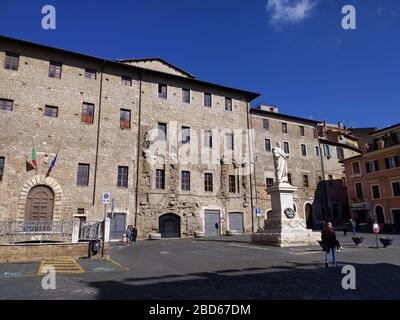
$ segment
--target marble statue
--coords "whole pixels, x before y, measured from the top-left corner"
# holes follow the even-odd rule
[[[290,157],[281,148],[281,143],[277,141],[276,146],[272,150],[273,157],[275,170],[275,179],[276,183],[283,183],[288,182],[288,178],[287,159]]]

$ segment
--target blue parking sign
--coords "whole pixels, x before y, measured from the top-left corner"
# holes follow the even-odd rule
[[[261,217],[262,216],[262,212],[261,208],[256,208],[256,215],[257,217]]]

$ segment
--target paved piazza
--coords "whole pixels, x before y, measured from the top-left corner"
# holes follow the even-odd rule
[[[250,243],[248,236],[195,239],[176,239],[156,241],[140,241],[136,244],[129,246],[114,244],[111,250],[110,259],[76,260],[85,272],[75,273],[56,273],[56,290],[43,290],[41,284],[43,277],[38,271],[41,263],[0,264],[0,299],[7,299],[211,299],[400,299],[400,293],[400,236],[395,236],[393,245],[385,249],[375,249],[374,235],[365,235],[365,242],[359,247],[355,247],[350,237],[344,237],[340,234],[339,238],[345,250],[338,254],[339,268],[325,268],[323,262],[323,253],[319,247],[297,248],[275,248]],[[343,290],[341,284],[344,276],[341,272],[344,265],[353,265],[356,271],[356,290]]]

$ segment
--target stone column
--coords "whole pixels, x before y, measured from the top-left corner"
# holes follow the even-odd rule
[[[78,218],[74,218],[72,228],[72,243],[78,243],[79,239],[80,223],[80,219]]]

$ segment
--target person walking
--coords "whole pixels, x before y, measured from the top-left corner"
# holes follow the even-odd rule
[[[349,222],[353,235],[354,236],[356,236],[356,222],[354,220],[350,219]]]
[[[136,226],[132,226],[131,231],[131,243],[134,242],[132,243],[136,243],[137,235],[138,232]]]
[[[131,241],[130,242],[131,238],[131,225],[128,225],[125,233],[126,235],[127,244],[129,245]]]
[[[337,243],[336,234],[334,230],[331,222],[328,222],[325,229],[322,231],[321,238],[323,245],[325,249],[325,267],[329,268],[328,257],[330,253],[332,255],[332,259],[333,267],[336,267],[336,253]]]

